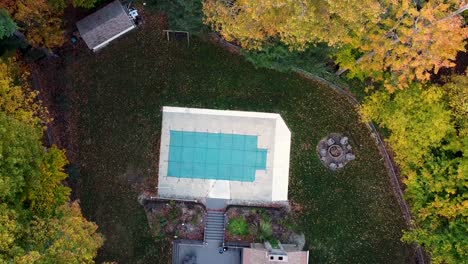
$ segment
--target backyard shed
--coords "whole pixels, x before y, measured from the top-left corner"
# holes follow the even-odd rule
[[[116,0],[81,20],[76,23],[78,29],[82,38],[91,50],[96,51],[105,46],[115,39],[134,29],[136,26],[132,17],[128,15],[128,10],[121,4],[119,0]]]

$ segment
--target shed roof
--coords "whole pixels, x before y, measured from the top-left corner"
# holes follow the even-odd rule
[[[84,41],[90,49],[96,49],[129,30],[135,28],[135,25],[132,19],[130,18],[119,0],[116,0],[81,20],[77,22],[77,27]]]

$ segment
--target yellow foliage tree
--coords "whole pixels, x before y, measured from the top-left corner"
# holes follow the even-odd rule
[[[20,29],[25,35],[27,39],[32,45],[50,48],[61,46],[64,41],[64,33],[62,29],[62,22],[61,17],[63,13],[63,10],[54,8],[50,5],[47,0],[16,0],[13,5],[10,1],[0,2],[0,8],[4,8],[8,10],[10,14],[17,23]]]
[[[70,204],[65,204],[60,207],[56,216],[48,218],[36,218],[30,222],[28,229],[23,231],[28,234],[25,242],[28,246],[22,249],[22,253],[14,257],[14,263],[94,263],[98,248],[103,245],[104,239],[97,231],[97,224],[88,221],[81,215],[81,210],[77,201]]]
[[[28,75],[27,71],[19,64],[13,60],[3,61],[0,58],[0,110],[22,122],[35,125],[39,123],[46,123],[49,119],[47,109],[42,106],[37,98],[38,93],[30,89],[27,79]]]
[[[390,90],[407,88],[410,83],[416,80],[423,82],[428,81],[431,71],[437,72],[441,67],[450,67],[458,51],[464,50],[464,41],[468,36],[468,28],[464,27],[460,14],[468,8],[466,3],[455,0],[444,1],[440,0],[423,1],[419,7],[418,1],[404,0],[346,0],[329,1],[323,0],[303,1],[284,0],[252,1],[245,0],[231,1],[205,0],[203,7],[205,23],[209,24],[228,41],[236,41],[246,49],[259,49],[272,40],[279,40],[293,49],[301,49],[311,44],[324,42],[339,49],[336,59],[340,66],[350,70],[352,76],[370,76],[385,83],[386,88]]]
[[[64,33],[62,29],[62,22],[61,18],[62,14],[62,10],[55,10],[50,6],[48,5],[46,0],[18,0],[16,13],[14,15],[15,19],[21,22],[23,31],[31,44],[37,46],[43,46],[49,48],[60,46],[64,43]]]
[[[466,134],[468,127],[467,117],[468,111],[467,76],[454,76],[450,82],[442,87],[435,86],[425,87],[413,85],[408,89],[390,94],[386,91],[379,91],[367,97],[361,108],[361,112],[365,117],[365,121],[374,120],[391,132],[388,141],[395,153],[395,160],[401,168],[402,179],[406,186],[405,191],[405,197],[411,205],[411,209],[415,222],[411,229],[404,232],[403,240],[411,243],[415,242],[425,247],[431,258],[431,262],[436,263],[452,264],[464,263],[468,256],[468,241],[466,237],[466,231],[468,227],[468,202],[466,194],[468,190],[468,138]]]
[[[69,203],[70,188],[64,186],[63,182],[67,176],[65,169],[67,162],[64,151],[58,149],[54,146],[46,149],[42,144],[43,131],[40,126],[40,122],[46,122],[47,118],[41,118],[45,111],[36,98],[37,94],[28,90],[25,80],[27,75],[22,74],[21,66],[12,61],[5,63],[0,60],[0,263],[92,263],[97,253],[98,248],[103,245],[103,237],[96,232],[97,226],[83,217],[77,202]]]
[[[205,0],[203,4],[204,19],[205,23],[212,25],[214,29],[218,31],[229,41],[234,40],[247,49],[258,49],[274,37],[293,48],[301,49],[308,45],[319,41],[328,43],[332,45],[350,42],[346,33],[361,35],[366,32],[366,25],[376,23],[379,15],[382,11],[380,6],[372,0],[361,1],[353,0],[344,2],[338,1],[299,1],[287,0],[253,1],[243,0],[233,1]],[[345,3],[346,8],[342,8]]]
[[[365,121],[373,120],[380,124],[392,132],[388,139],[389,143],[396,154],[395,159],[398,164],[404,169],[414,166],[421,166],[424,162],[424,155],[432,148],[438,147],[443,138],[453,131],[450,113],[443,100],[444,94],[440,88],[434,86],[424,89],[415,85],[405,91],[400,91],[390,95],[387,91],[379,91],[369,96],[365,99],[360,111]]]
[[[457,124],[459,128],[459,136],[468,138],[468,75],[456,75],[456,76],[452,76],[451,81],[444,85],[443,87],[445,91],[449,97],[449,104],[455,114],[454,119]]]

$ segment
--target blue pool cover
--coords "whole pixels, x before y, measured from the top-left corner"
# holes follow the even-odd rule
[[[234,134],[195,132],[180,131],[170,130],[169,158],[168,163],[168,177],[208,179],[238,181],[251,182],[255,181],[255,170],[266,170],[266,164],[267,150],[257,148],[258,136]]]

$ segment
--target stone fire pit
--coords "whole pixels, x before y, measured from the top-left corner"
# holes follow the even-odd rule
[[[350,161],[355,159],[355,156],[352,152],[352,146],[349,144],[348,137],[341,135],[343,134],[333,133],[326,137],[322,139],[317,146],[317,153],[320,159],[324,165],[328,168],[332,170],[337,170],[342,168]]]

